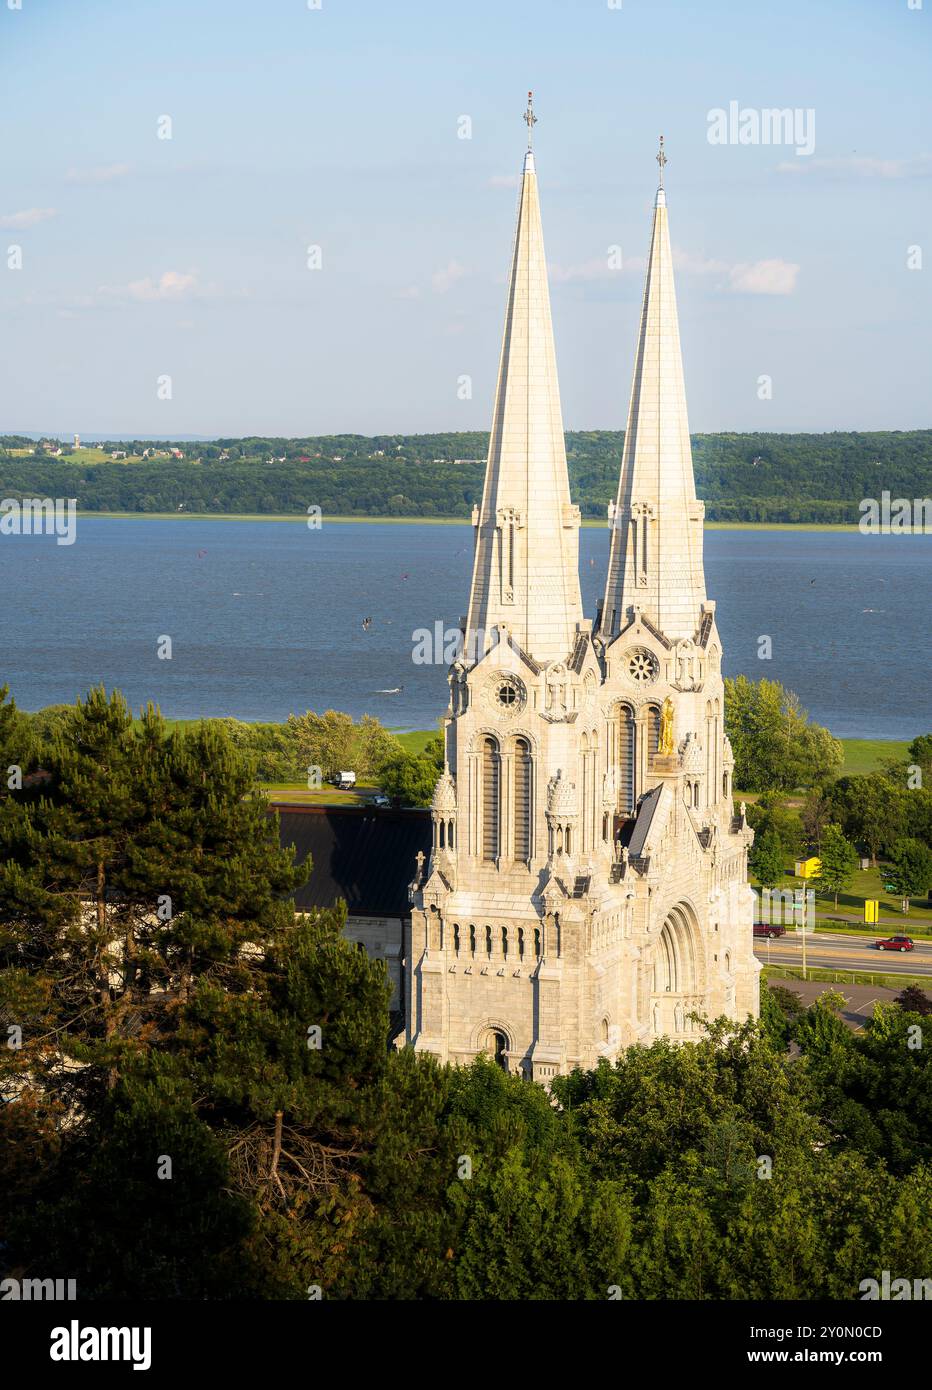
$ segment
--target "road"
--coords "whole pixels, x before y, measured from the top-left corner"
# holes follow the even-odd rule
[[[879,974],[932,975],[932,942],[917,942],[913,951],[904,953],[876,950],[873,936],[855,937],[848,934],[808,933],[806,941],[806,966],[842,971],[865,971]],[[786,936],[769,941],[755,937],[755,952],[763,964],[802,967],[802,940],[794,931],[788,931]]]

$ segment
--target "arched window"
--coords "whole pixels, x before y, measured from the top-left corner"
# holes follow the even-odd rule
[[[502,953],[503,959],[507,960],[508,954],[508,928],[502,925],[501,932]]]
[[[607,1017],[603,1017],[600,1024],[600,1035],[602,1043],[607,1043],[609,1038],[609,1021]]]
[[[518,951],[519,959],[523,960],[525,948],[524,929],[520,927],[518,929]]]
[[[482,824],[483,859],[494,862],[499,858],[500,771],[501,763],[498,745],[494,738],[488,737],[483,740],[482,767]]]
[[[453,933],[454,953],[458,955],[460,950],[460,928],[458,924],[454,924],[453,929]]]
[[[661,723],[661,710],[658,705],[652,704],[647,707],[648,752],[649,756],[655,754],[659,747]]]
[[[470,924],[469,929],[469,940],[470,952],[473,957],[476,953],[476,929],[474,924]]]
[[[622,813],[629,813],[634,810],[636,797],[635,774],[635,722],[633,710],[627,704],[616,707],[615,717],[612,723],[612,739],[615,746],[609,750],[613,755],[616,774],[618,797],[618,810]]]
[[[492,929],[490,925],[486,925],[485,929],[486,947],[486,951],[487,957],[491,958],[492,954]]]
[[[520,738],[515,741],[514,768],[514,857],[516,861],[529,862],[531,857],[531,821],[532,775],[531,750],[527,740]]]
[[[492,1058],[496,1064],[506,1071],[508,1070],[508,1062],[507,1055],[508,1041],[504,1033],[495,1029],[490,1029],[484,1040],[484,1050]]]
[[[541,954],[541,935],[539,927],[534,927],[534,946],[535,956],[539,958]]]

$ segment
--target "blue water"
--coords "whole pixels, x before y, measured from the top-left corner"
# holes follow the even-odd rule
[[[121,688],[134,708],[151,699],[171,718],[229,714],[247,720],[283,720],[291,711],[332,708],[375,715],[394,728],[431,728],[447,704],[446,666],[412,663],[412,634],[417,628],[452,627],[467,606],[472,544],[470,525],[326,524],[316,532],[299,523],[81,518],[74,546],[57,546],[51,537],[0,537],[0,592],[3,602],[3,643],[0,674],[24,709],[73,700],[97,682]],[[932,611],[932,536],[862,536],[857,533],[713,530],[705,533],[706,576],[723,640],[725,673],[776,679],[796,691],[811,715],[841,737],[907,738],[932,729],[930,615]],[[586,614],[594,617],[607,562],[608,529],[581,530],[581,573]],[[772,637],[772,660],[758,659],[759,638]],[[158,659],[158,638],[172,638],[172,659]],[[403,686],[396,696],[376,692]]]

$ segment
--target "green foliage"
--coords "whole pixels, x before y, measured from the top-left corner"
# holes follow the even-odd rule
[[[757,801],[747,806],[747,819],[758,837],[772,833],[778,839],[785,857],[795,859],[801,854],[806,842],[804,827],[800,816],[786,807],[779,792],[770,791],[762,794]]]
[[[913,838],[904,837],[896,841],[891,852],[890,876],[896,892],[902,897],[904,913],[909,911],[909,898],[925,893],[932,882],[932,850],[925,844]]]
[[[915,796],[915,792],[907,794],[905,783],[899,784],[881,772],[867,775],[843,777],[826,791],[834,818],[848,837],[866,847],[874,864],[882,851],[892,848],[893,843],[904,834],[907,824],[908,807],[907,796]]]
[[[306,515],[307,497],[313,497],[325,515],[466,517],[481,495],[488,438],[484,431],[406,436],[343,435],[295,439],[258,437],[180,443],[185,458],[152,457],[135,461],[51,461],[42,455],[14,456],[9,450],[35,447],[31,440],[0,436],[0,481],[4,496],[75,496],[82,511]],[[711,521],[858,523],[860,498],[878,495],[879,480],[895,495],[922,497],[932,493],[932,431],[822,434],[725,433],[692,436],[697,487]],[[623,431],[568,431],[566,445],[572,495],[586,517],[605,519],[607,503],[614,498],[624,440]],[[126,441],[107,446],[139,457],[147,447],[165,453],[173,442]]]
[[[778,834],[771,829],[756,837],[749,856],[749,868],[762,887],[772,889],[782,882],[785,872],[785,853]]]
[[[895,999],[895,1003],[906,1012],[914,1013],[920,1016],[927,1016],[932,1014],[932,1000],[924,990],[915,985],[910,985],[900,992]]]
[[[374,779],[387,761],[400,753],[400,745],[373,716],[366,715],[356,724],[348,714],[330,710],[320,714],[310,711],[300,716],[290,715],[287,729],[301,767],[306,770],[313,767],[319,768],[324,779],[333,780],[344,770],[355,771],[359,780]]]
[[[858,861],[856,849],[845,837],[840,827],[833,823],[826,825],[821,841],[820,870],[815,882],[820,893],[834,895],[835,906],[838,906],[838,894],[850,886]]]
[[[831,779],[843,762],[843,746],[823,727],[810,723],[796,696],[777,683],[763,679],[755,683],[740,675],[725,680],[725,726],[735,754],[734,786],[745,791],[791,790],[801,786],[812,787]]]
[[[387,759],[380,768],[379,779],[383,790],[386,794],[398,799],[405,806],[429,806],[439,775],[443,771],[444,761],[443,739],[438,736],[428,741],[422,754],[403,753]]]
[[[616,1061],[556,1079],[552,1095],[480,1057],[471,1067],[445,1067],[426,1054],[390,1051],[386,971],[345,940],[342,910],[295,917],[289,897],[301,876],[280,849],[246,755],[216,722],[171,731],[152,709],[134,722],[120,697],[96,690],[35,748],[47,780],[0,795],[0,1016],[23,1027],[23,1048],[0,1050],[0,1221],[3,1269],[67,1270],[86,1298],[303,1299],[314,1284],[330,1299],[847,1299],[884,1267],[923,1275],[932,1236],[932,1089],[928,1048],[915,1046],[919,1002],[908,992],[854,1034],[839,1016],[844,1000],[830,993],[806,1010],[789,990],[763,988],[761,1021],[700,1023],[690,1043],[626,1047]],[[8,748],[24,729],[6,698],[0,699],[0,741]],[[435,775],[442,753],[435,742],[426,753]]]

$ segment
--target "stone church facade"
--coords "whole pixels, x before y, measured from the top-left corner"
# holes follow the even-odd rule
[[[617,502],[610,508],[611,544],[604,598],[593,620],[583,617],[578,572],[579,512],[570,498],[534,157],[529,148],[524,165],[484,493],[474,513],[475,557],[462,654],[449,671],[451,697],[445,724],[447,766],[432,798],[432,851],[418,857],[405,953],[405,1042],[449,1062],[466,1062],[483,1050],[504,1066],[540,1082],[661,1036],[684,1041],[697,1035],[696,1016],[757,1016],[759,968],[752,949],[753,896],[747,884],[747,853],[753,834],[732,802],[732,754],[723,726],[722,646],[703,576],[703,506],[695,495],[663,177],[662,156]]]

